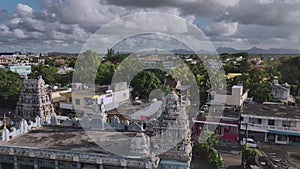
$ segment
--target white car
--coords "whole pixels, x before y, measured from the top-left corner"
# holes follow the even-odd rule
[[[249,147],[253,148],[257,148],[257,144],[256,143],[253,139],[249,138],[243,138],[240,143],[243,147],[246,143]]]

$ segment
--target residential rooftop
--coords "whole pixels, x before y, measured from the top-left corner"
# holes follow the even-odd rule
[[[232,89],[241,88],[243,89],[243,94],[247,92],[249,89],[243,87],[243,85],[235,85],[231,86],[227,86],[225,90],[225,88],[212,88],[206,91],[209,93],[214,94],[228,95],[232,95]]]
[[[299,119],[300,121],[300,109],[295,106],[289,106],[277,104],[263,104],[256,103],[252,104],[248,104],[245,106],[243,111],[242,114],[246,114],[260,116],[274,117],[285,118]]]
[[[3,146],[8,146],[30,148],[44,149],[55,150],[62,150],[67,151],[88,153],[92,153],[111,154],[107,152],[92,140],[82,128],[78,128],[62,126],[44,126],[42,127],[31,131],[1,144]],[[102,131],[96,130],[98,131],[93,131],[99,136],[101,133],[101,138],[107,138],[107,146],[118,148],[128,147],[128,152],[130,145],[126,146],[117,142],[119,140],[114,138],[117,132],[115,131]],[[122,132],[123,135],[130,137],[135,135],[135,132]],[[90,131],[88,132],[94,132]]]

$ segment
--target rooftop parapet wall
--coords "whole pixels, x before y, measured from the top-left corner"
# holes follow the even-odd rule
[[[13,127],[11,132],[6,127],[3,129],[2,136],[2,141],[8,141],[22,134],[24,134],[28,132],[34,128],[41,127],[41,121],[39,117],[36,117],[36,122],[29,121],[29,124],[26,120],[22,119],[20,123],[20,128],[17,129]]]
[[[19,156],[32,158],[39,157],[37,158],[48,159],[65,161],[76,162],[89,163],[96,164],[100,164],[113,166],[117,166],[138,168],[142,168],[149,169],[156,168],[157,161],[160,159],[156,158],[129,158],[112,155],[103,154],[75,152],[57,150],[39,149],[31,148],[27,148],[8,146],[0,146],[0,154],[2,155],[11,156],[16,155],[14,156]]]

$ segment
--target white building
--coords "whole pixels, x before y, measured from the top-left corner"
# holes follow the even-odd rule
[[[60,74],[66,74],[70,72],[73,72],[74,70],[74,68],[72,67],[63,66],[59,67],[59,68],[57,73]]]
[[[227,90],[216,90],[210,89],[208,92],[209,95],[208,96],[209,101],[213,103],[224,103],[225,101],[225,105],[234,106],[240,107],[248,97],[248,92],[249,90],[244,91],[243,86],[241,85],[233,85],[231,89]]]
[[[278,81],[279,80],[274,80],[273,92],[272,93],[274,99],[281,99],[285,100],[289,99],[290,95],[290,85],[287,83],[283,84],[279,84]]]
[[[300,112],[298,108],[293,106],[287,106],[276,104],[249,104],[245,106],[245,107],[241,115],[241,124],[240,128],[245,138],[248,134],[248,137],[253,137],[256,141],[271,142],[281,144],[300,145]]]
[[[81,90],[76,90],[72,91],[72,103],[68,103],[62,102],[60,104],[60,108],[65,109],[69,109],[73,110],[74,109],[77,111],[88,111],[92,108],[95,101],[99,104],[103,102],[106,111],[109,111],[114,109],[124,102],[125,102],[129,101],[131,88],[129,88],[126,82],[120,82],[118,83],[114,83],[110,86],[101,86],[101,88],[97,91],[90,91],[89,89]]]

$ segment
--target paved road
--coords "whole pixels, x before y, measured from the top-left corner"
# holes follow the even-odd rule
[[[220,152],[221,155],[224,161],[225,165],[226,168],[229,169],[240,169],[241,167],[241,155],[237,154],[226,153],[224,152]]]
[[[193,156],[191,163],[191,167],[189,168],[194,169],[215,169],[207,162],[209,161],[204,160],[204,158],[203,157],[199,157]]]
[[[240,169],[241,167],[241,146],[237,143],[239,142],[233,141],[221,140],[217,146],[216,147],[217,151],[218,150],[222,157],[225,164],[225,167],[228,169]]]

